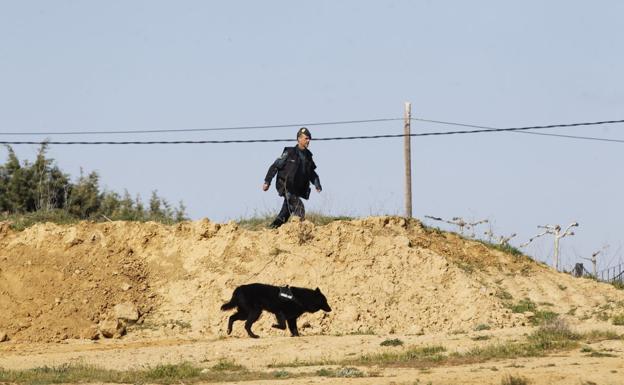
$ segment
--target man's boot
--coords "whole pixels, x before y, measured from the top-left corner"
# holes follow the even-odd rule
[[[277,217],[271,224],[270,223],[268,227],[272,229],[275,229],[281,226],[281,225],[285,223],[282,218]]]

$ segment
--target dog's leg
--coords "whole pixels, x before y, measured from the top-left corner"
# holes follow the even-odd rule
[[[243,320],[247,319],[247,314],[239,311],[229,317],[227,333],[229,335],[231,334],[232,330],[233,323],[238,320]]]
[[[297,322],[297,318],[292,318],[287,320],[288,327],[291,333],[291,336],[294,337],[299,336],[299,335],[296,322]]]
[[[277,324],[273,324],[272,327],[277,329],[284,330],[286,329],[286,321],[283,313],[280,312],[275,314],[277,322]]]
[[[251,329],[252,325],[258,320],[262,311],[261,309],[252,309],[254,310],[250,310],[247,319],[245,323],[245,328],[248,334],[251,338],[259,338],[259,336],[254,334]]]

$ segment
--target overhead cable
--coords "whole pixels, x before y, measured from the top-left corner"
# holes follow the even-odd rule
[[[558,128],[598,125],[611,124],[624,123],[624,120],[612,120],[591,122],[587,122],[563,124],[542,125],[511,128],[496,128],[485,126],[453,122],[416,118],[412,118],[413,121],[417,121],[456,126],[460,126],[481,129],[480,131],[469,131],[474,133],[489,131],[513,131],[537,129]],[[457,133],[463,133],[462,131]]]
[[[523,130],[569,127],[596,125],[622,123],[624,122],[624,120],[598,121],[599,122],[580,123],[548,125],[525,127],[518,129],[511,128],[503,129],[499,129],[492,127],[462,123],[432,120],[416,118],[412,118],[412,120],[416,121],[448,125],[469,127],[483,129],[478,131],[469,131],[469,133],[478,133],[492,131],[510,131],[522,134],[527,134],[547,136],[575,139],[610,142],[623,143],[623,140],[604,138],[581,136],[547,133],[524,131]]]
[[[166,144],[217,144],[250,143],[291,142],[293,139],[244,139],[242,140],[185,140],[163,141],[0,141],[0,144],[42,144],[67,145],[143,145]],[[624,123],[624,120],[612,120],[608,121],[551,125],[505,128],[484,128],[476,130],[449,131],[441,132],[416,133],[408,135],[412,137],[436,136],[500,132],[519,132],[537,134],[526,130],[546,129],[549,128],[582,126]],[[338,137],[315,138],[314,141],[327,141],[346,140],[369,139],[394,138],[405,137],[405,134],[385,134],[381,135],[346,136]],[[578,139],[596,140],[620,143],[624,141],[615,139],[569,136],[554,134],[539,133],[543,135],[568,137]],[[450,124],[459,125],[455,123],[446,122],[442,124]]]
[[[90,135],[95,134],[99,135],[114,134],[134,134],[157,133],[203,132],[214,131],[246,130],[276,128],[282,128],[308,126],[341,125],[369,123],[375,123],[391,121],[403,120],[403,118],[382,118],[378,119],[354,120],[304,123],[290,124],[268,125],[242,126],[219,127],[188,129],[171,129],[149,130],[128,130],[106,131],[74,131],[52,132],[0,132],[0,135]]]

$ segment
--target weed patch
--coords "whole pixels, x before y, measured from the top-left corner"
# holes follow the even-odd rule
[[[528,385],[529,381],[524,377],[520,376],[507,375],[503,377],[501,381],[501,385]]]
[[[234,361],[223,359],[213,366],[211,368],[212,371],[220,372],[227,371],[245,371],[246,369],[245,367],[234,362]]]
[[[515,313],[534,312],[536,309],[536,304],[529,299],[530,298],[526,298],[522,300],[521,300],[516,304],[510,305],[509,307],[513,313]]]
[[[344,367],[337,369],[328,369],[324,368],[317,371],[316,374],[323,377],[344,378],[351,378],[364,377],[367,375],[359,369],[352,367]]]
[[[498,289],[495,294],[495,297],[499,298],[506,301],[509,301],[513,299],[513,296],[508,292],[502,289]]]
[[[558,314],[554,312],[550,311],[546,311],[536,310],[534,314],[535,314],[531,321],[534,325],[540,325],[555,320],[558,316]]]
[[[387,339],[381,342],[380,345],[381,346],[401,346],[404,344],[402,340],[398,339],[394,338],[396,339]]]
[[[224,361],[209,369],[203,369],[190,363],[160,365],[147,369],[122,371],[103,369],[94,366],[79,364],[63,365],[56,367],[46,367],[24,370],[10,370],[0,369],[0,383],[11,383],[45,385],[64,383],[94,383],[143,384],[147,383],[156,384],[202,383],[213,382],[235,382],[265,380],[280,378],[293,378],[314,375],[313,373],[292,374],[282,370],[270,373],[264,372],[253,372],[246,369],[229,361]]]

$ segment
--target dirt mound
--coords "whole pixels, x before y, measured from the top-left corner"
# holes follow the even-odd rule
[[[84,223],[76,226],[66,227],[50,224],[40,224],[20,233],[3,232],[0,243],[0,330],[8,334],[11,339],[30,341],[50,341],[77,338],[106,318],[116,304],[130,302],[142,313],[150,312],[155,297],[152,293],[143,259],[123,242],[119,242],[119,235],[108,233],[113,228]]]
[[[377,217],[316,226],[308,222],[291,222],[276,230],[251,231],[240,229],[235,223],[219,224],[205,220],[169,226],[153,223],[118,222],[69,226],[41,224],[15,234],[2,225],[0,238],[0,332],[6,332],[13,341],[50,341],[81,337],[110,317],[114,305],[128,302],[135,305],[142,317],[130,331],[130,336],[197,335],[224,335],[228,314],[218,309],[237,285],[253,282],[322,288],[335,312],[304,315],[299,323],[302,334],[396,333],[415,334],[442,331],[469,331],[482,324],[495,328],[525,324],[532,313],[513,313],[508,306],[526,298],[550,311],[566,315],[573,320],[606,317],[624,306],[624,293],[610,286],[556,272],[523,256],[513,256],[452,234],[426,229],[419,221],[392,217]],[[282,331],[271,329],[266,315],[253,329],[261,335],[285,335]],[[242,325],[237,326],[234,334],[243,335]]]

